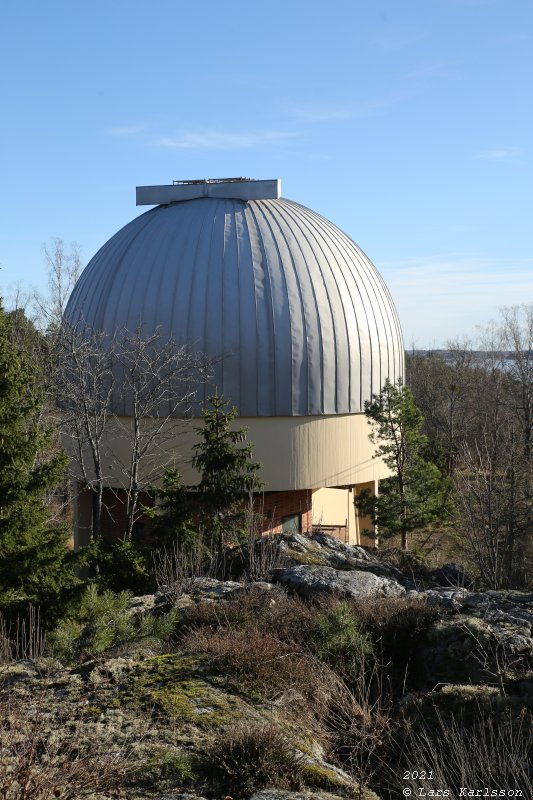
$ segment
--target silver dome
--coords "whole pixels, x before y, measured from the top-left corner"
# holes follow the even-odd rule
[[[161,328],[162,334],[219,360],[212,386],[199,387],[204,399],[215,387],[238,408],[240,416],[280,416],[361,413],[365,401],[380,390],[386,378],[394,381],[403,375],[404,353],[399,321],[387,287],[369,259],[351,239],[324,217],[301,205],[285,199],[238,200],[204,197],[158,206],[135,219],[111,238],[88,263],[71,296],[65,314],[67,322],[109,332],[124,328],[134,332],[141,322],[146,336]]]

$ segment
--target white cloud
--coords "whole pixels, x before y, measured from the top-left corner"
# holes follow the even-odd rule
[[[482,160],[490,160],[494,161],[511,160],[520,156],[524,153],[523,149],[516,147],[496,147],[483,150],[476,154],[476,158]]]
[[[404,333],[406,347],[413,342],[421,347],[445,345],[446,341],[465,335],[475,335],[475,328],[498,316],[498,309],[505,304],[509,306],[533,301],[533,258],[503,263],[492,259],[462,254],[452,254],[446,257],[420,258],[408,262],[381,264],[381,270],[396,305]]]
[[[227,132],[216,130],[206,130],[202,131],[184,130],[173,136],[160,137],[156,142],[159,146],[184,149],[246,149],[261,146],[277,144],[295,137],[297,134],[284,131],[275,131],[271,130],[257,131]]]

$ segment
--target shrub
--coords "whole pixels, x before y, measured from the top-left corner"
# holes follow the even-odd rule
[[[99,573],[96,580],[100,589],[116,592],[128,591],[138,596],[153,592],[156,587],[155,578],[153,574],[150,550],[141,543],[129,540],[109,541],[102,537],[97,544],[97,559],[99,567]]]
[[[205,628],[191,631],[183,639],[182,644],[185,649],[200,654],[208,656],[212,669],[224,676],[229,685],[250,696],[271,700],[296,688],[295,699],[309,702],[315,699],[321,679],[318,667],[310,656],[288,644],[280,641],[265,630],[234,630],[230,629],[212,630]]]
[[[312,652],[317,658],[328,665],[342,676],[348,679],[356,679],[364,668],[366,659],[373,653],[372,643],[369,634],[361,631],[353,605],[346,601],[342,601],[329,608],[326,608],[315,616],[313,623],[309,645]]]
[[[413,668],[416,654],[430,626],[439,618],[440,612],[437,607],[428,605],[424,599],[399,597],[375,598],[372,602],[354,601],[353,607],[361,629],[370,636],[377,660],[384,664],[388,664],[393,683],[403,686],[407,673]]]
[[[302,758],[279,728],[264,722],[241,722],[212,742],[205,752],[205,774],[217,790],[222,791],[237,799],[251,796],[254,792],[267,786],[273,786],[280,789],[297,790],[302,787]]]
[[[178,612],[174,610],[160,617],[151,614],[146,616],[134,615],[130,609],[131,596],[127,591],[116,594],[110,591],[99,592],[94,584],[86,589],[77,609],[72,616],[62,621],[50,637],[50,643],[55,654],[64,661],[81,660],[98,655],[113,647],[141,639],[165,640],[171,635],[178,621]]]
[[[154,575],[157,589],[165,598],[169,604],[174,605],[183,594],[189,592],[193,588],[195,579],[202,577],[209,577],[213,576],[215,566],[212,555],[198,536],[196,541],[191,541],[185,544],[180,544],[179,540],[175,541],[172,547],[164,547],[153,551],[152,556]]]
[[[184,610],[183,615],[184,626],[188,629],[209,628],[214,630],[224,628],[239,630],[262,629],[280,641],[301,645],[305,642],[312,625],[315,610],[299,599],[290,597],[281,589],[264,590],[252,587],[237,593],[227,601],[219,604],[208,602],[201,602]]]

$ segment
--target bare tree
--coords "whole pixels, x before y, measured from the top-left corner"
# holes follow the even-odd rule
[[[40,319],[42,327],[52,332],[58,332],[61,326],[68,298],[82,271],[81,250],[79,243],[72,242],[67,250],[64,240],[58,237],[54,237],[49,242],[42,245],[43,254],[48,277],[48,295],[34,291],[33,304]]]
[[[176,439],[184,430],[184,419],[190,417],[198,383],[206,379],[209,369],[205,357],[193,352],[189,347],[177,345],[172,339],[164,340],[160,330],[144,338],[141,325],[132,333],[123,330],[117,337],[114,350],[115,372],[119,382],[117,386],[125,417],[116,415],[114,421],[117,437],[125,440],[127,457],[120,465],[127,497],[126,512],[127,520],[126,537],[131,538],[134,524],[138,515],[140,495],[152,487],[168,466],[175,462],[177,455],[174,449]]]
[[[476,565],[484,581],[493,589],[507,588],[522,581],[527,564],[528,541],[532,534],[527,471],[521,444],[515,434],[512,420],[504,416],[497,425],[494,420],[487,420],[481,435],[477,436],[473,445],[464,440],[460,453],[461,468],[455,473],[455,484],[457,492],[460,522],[469,555]]]
[[[62,410],[62,429],[71,457],[72,473],[93,496],[92,538],[100,537],[105,485],[125,491],[127,525],[123,534],[130,539],[139,514],[139,501],[143,492],[148,491],[163,474],[165,469],[176,461],[176,438],[184,429],[184,418],[190,415],[196,387],[209,374],[206,359],[183,346],[179,346],[171,339],[165,340],[159,330],[144,338],[141,326],[133,333],[122,329],[113,336],[81,326],[75,330],[64,325],[60,339],[58,391]]]
[[[527,461],[531,463],[532,453],[533,421],[533,303],[528,305],[510,307],[501,309],[502,320],[501,327],[501,342],[508,352],[508,358],[506,368],[515,381],[514,404],[521,421],[523,439],[524,453]]]
[[[105,475],[106,439],[110,421],[113,415],[112,400],[115,387],[115,378],[113,370],[113,349],[108,347],[107,337],[103,333],[90,331],[86,328],[72,328],[64,324],[61,331],[58,350],[57,391],[62,414],[61,425],[63,437],[71,458],[71,476],[77,480],[81,480],[83,488],[92,493],[92,516],[91,537],[96,540],[100,537]]]

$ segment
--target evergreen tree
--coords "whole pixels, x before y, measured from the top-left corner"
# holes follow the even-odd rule
[[[154,490],[154,494],[158,502],[156,508],[152,509],[145,508],[144,510],[153,520],[153,530],[155,541],[158,547],[177,543],[179,547],[186,547],[195,543],[198,538],[198,532],[193,520],[194,512],[194,495],[188,487],[184,485],[181,474],[177,469],[170,468],[165,471],[161,487]]]
[[[45,497],[63,478],[67,459],[63,452],[52,452],[50,432],[44,429],[41,423],[43,403],[43,379],[36,364],[12,334],[10,319],[0,304],[0,608],[5,612],[20,607],[29,602],[39,604],[46,608],[52,607],[64,589],[76,583],[67,548],[68,532],[66,527],[51,524]]]
[[[195,452],[192,461],[193,466],[201,473],[201,480],[198,487],[198,516],[206,537],[219,550],[225,542],[235,538],[239,531],[243,516],[243,501],[253,492],[261,491],[262,484],[258,477],[259,464],[252,462],[252,446],[246,442],[246,428],[232,430],[231,425],[237,414],[236,407],[229,408],[229,402],[216,394],[208,399],[211,407],[203,410],[204,427],[195,429],[201,440],[194,446]]]
[[[364,491],[357,500],[358,509],[370,515],[379,532],[380,537],[400,536],[402,549],[407,550],[409,533],[431,523],[445,519],[450,510],[450,483],[442,475],[437,466],[423,457],[428,439],[421,431],[424,420],[422,414],[415,405],[411,391],[399,380],[396,385],[387,380],[381,392],[365,403],[365,413],[372,426],[371,440],[376,446],[376,457],[381,457],[392,473],[391,477],[380,481],[378,497]]]

